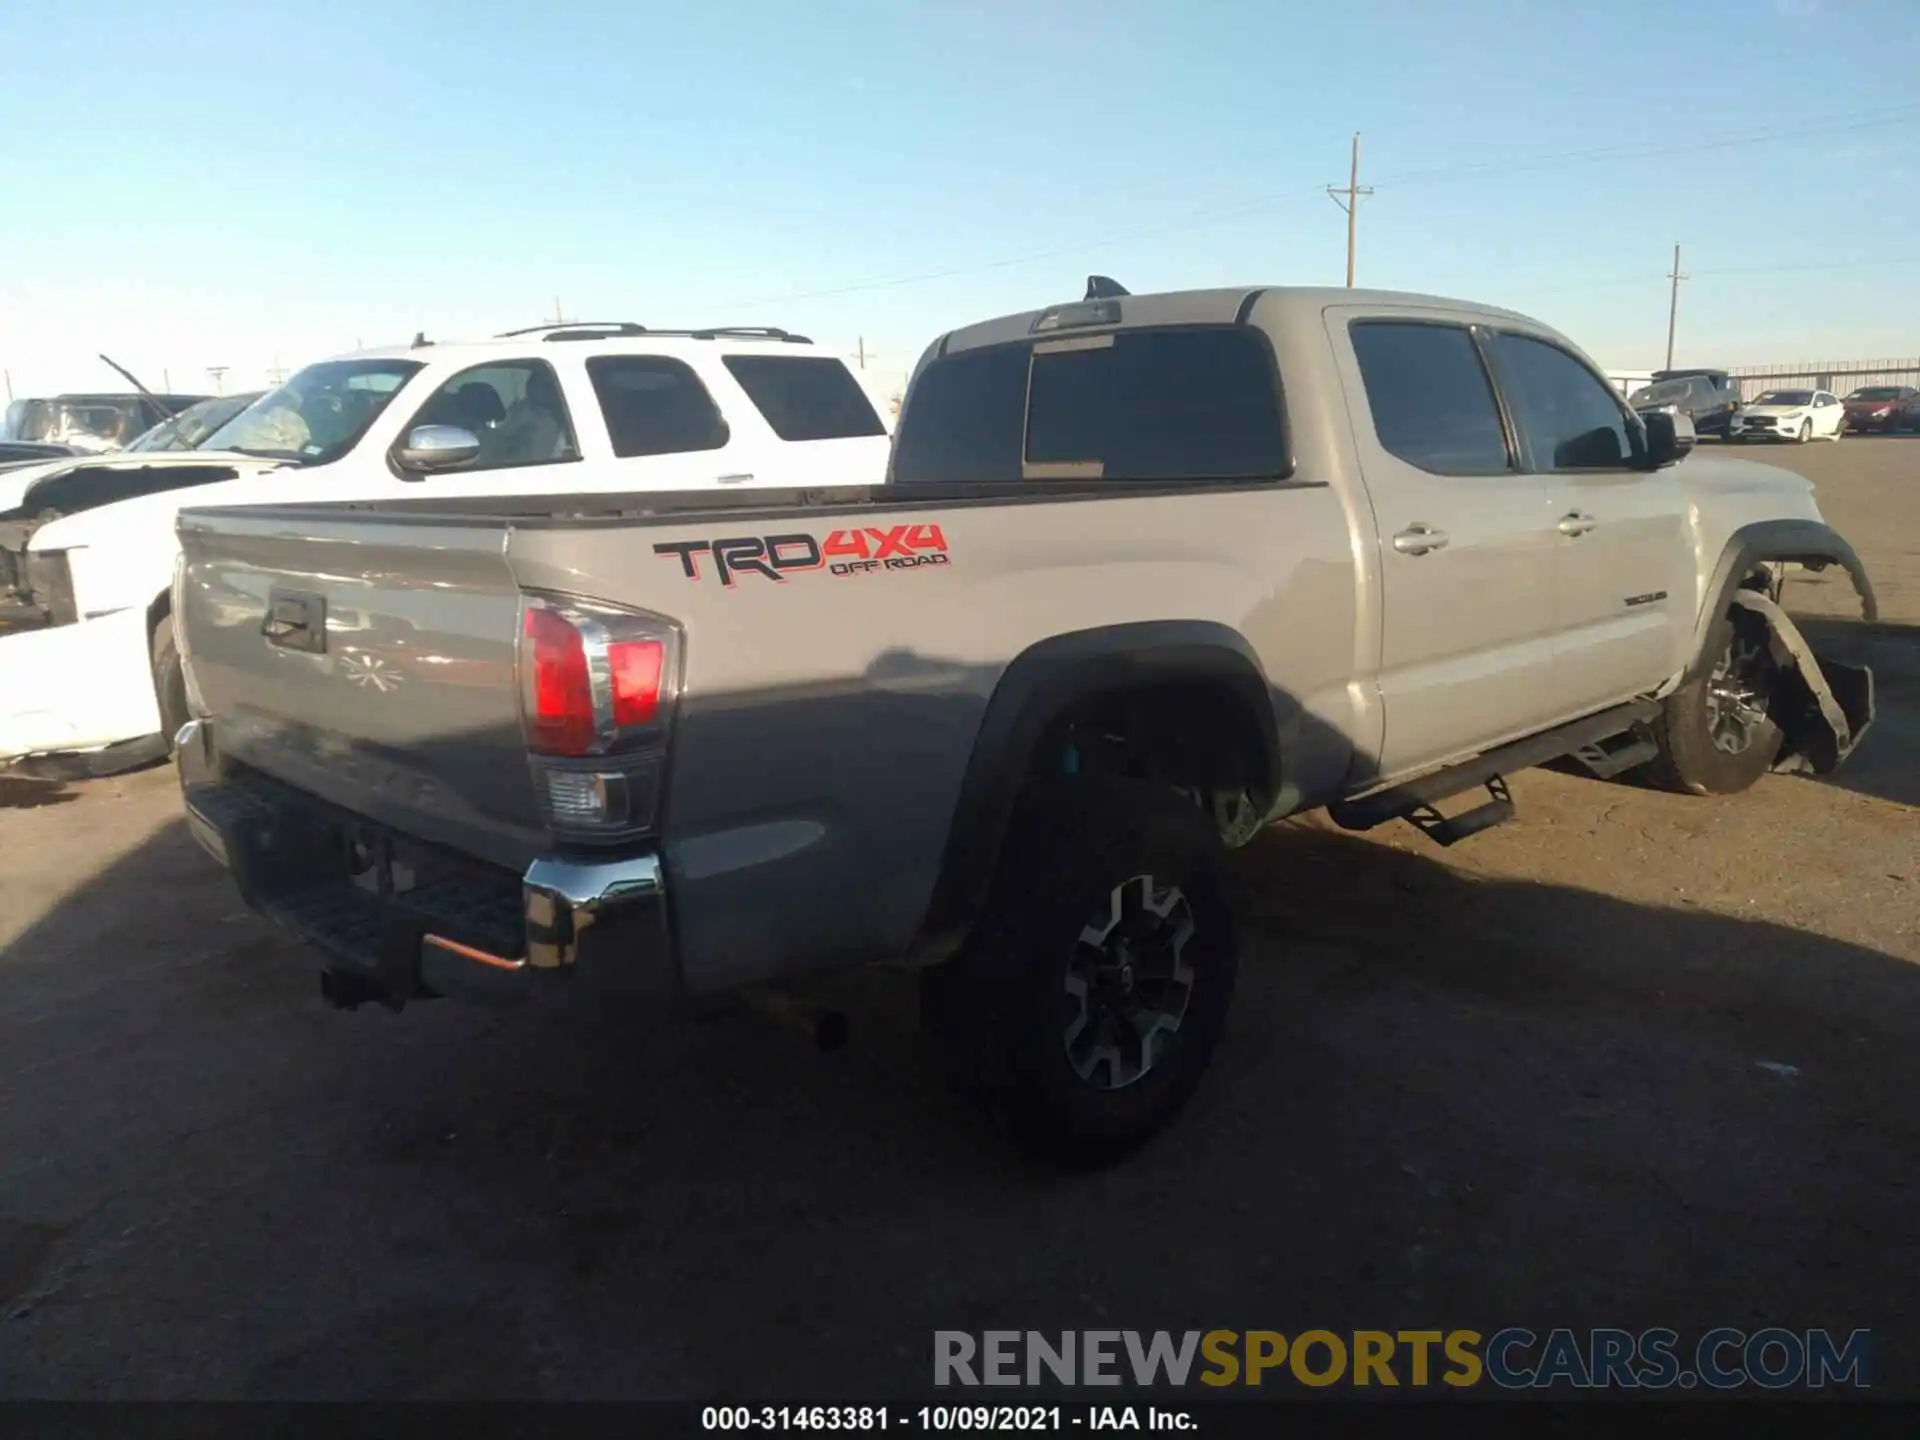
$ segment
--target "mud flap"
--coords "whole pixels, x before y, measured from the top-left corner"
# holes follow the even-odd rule
[[[1768,627],[1771,654],[1786,685],[1774,701],[1772,717],[1785,737],[1773,771],[1825,775],[1836,769],[1856,747],[1875,719],[1872,670],[1833,660],[1821,661],[1786,612],[1764,594],[1742,588],[1734,593],[1733,603],[1758,615]]]

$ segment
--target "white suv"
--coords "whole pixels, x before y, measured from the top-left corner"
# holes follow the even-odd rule
[[[187,714],[168,604],[177,547],[173,521],[182,506],[424,495],[471,496],[875,484],[884,482],[890,441],[883,416],[843,361],[780,329],[735,327],[663,332],[634,324],[573,323],[517,331],[483,341],[370,349],[308,366],[212,434],[201,451],[170,456],[79,457],[0,472],[0,656],[0,764],[26,756],[84,754],[78,768],[98,774],[157,758]]]

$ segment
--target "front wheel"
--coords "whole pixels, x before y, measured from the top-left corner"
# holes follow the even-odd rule
[[[1804,445],[1811,440],[1813,432],[1812,421],[1804,420],[1796,436],[1796,443]]]
[[[985,1101],[1022,1150],[1054,1162],[1081,1165],[1115,1160],[1152,1136],[1184,1106],[1212,1058],[1224,1027],[1237,969],[1237,937],[1218,829],[1179,792],[1145,782],[1091,776],[1036,784],[1018,805],[983,919],[961,956],[923,975],[923,1019],[951,1075],[969,1095]]]
[[[1645,767],[1648,777],[1665,788],[1698,795],[1725,795],[1747,790],[1770,770],[1784,738],[1769,713],[1780,680],[1764,620],[1742,609],[1720,619],[1708,636],[1707,648],[1716,658],[1706,674],[1684,685],[1666,699],[1652,729],[1660,754]]]

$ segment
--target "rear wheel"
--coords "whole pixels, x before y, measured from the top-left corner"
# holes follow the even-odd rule
[[[1649,778],[1671,790],[1702,795],[1733,794],[1749,788],[1769,771],[1779,751],[1783,735],[1768,714],[1780,678],[1763,621],[1743,610],[1722,618],[1708,635],[1708,651],[1716,657],[1705,675],[1682,686],[1667,698],[1653,728],[1660,755],[1646,767]]]
[[[1036,785],[1021,799],[981,925],[961,956],[923,976],[923,1017],[952,1079],[991,1110],[1021,1148],[1044,1159],[1075,1165],[1115,1160],[1152,1136],[1184,1105],[1207,1067],[1222,1033],[1238,963],[1235,921],[1227,895],[1221,838],[1209,818],[1176,791],[1145,782],[1090,776]]]
[[[150,641],[153,681],[160,712],[162,732],[170,755],[173,751],[175,737],[191,717],[186,696],[184,668],[177,646],[171,615],[163,615],[153,630]]]

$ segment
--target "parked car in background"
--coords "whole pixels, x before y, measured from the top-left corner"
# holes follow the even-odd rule
[[[48,442],[70,447],[74,451],[97,453],[119,450],[146,431],[211,396],[130,392],[126,393],[76,393],[16,400],[8,407],[2,439],[11,441]]]
[[[1779,439],[1805,443],[1817,437],[1838,441],[1844,429],[1845,408],[1833,393],[1821,390],[1790,389],[1766,391],[1741,408],[1734,417],[1732,438],[1739,440]]]
[[[886,425],[843,361],[784,331],[763,328],[662,331],[631,324],[544,326],[471,343],[414,345],[370,350],[308,366],[205,438],[199,451],[139,452],[0,473],[0,611],[13,614],[16,632],[0,638],[0,762],[57,755],[46,767],[106,774],[162,757],[188,712],[168,598],[178,547],[174,519],[183,502],[241,505],[278,500],[374,500],[424,494],[447,497],[815,487],[883,482],[890,451]]]
[[[1714,435],[1722,439],[1729,438],[1733,414],[1739,407],[1739,384],[1727,371],[1718,369],[1656,370],[1651,384],[1633,393],[1629,398],[1630,405],[1641,414],[1657,411],[1688,416],[1697,433]]]
[[[1900,429],[1920,428],[1920,389],[1910,386],[1891,385],[1862,387],[1851,392],[1843,398],[1846,428],[1853,430],[1890,432]]]
[[[255,391],[203,400],[153,427],[128,444],[124,449],[130,453],[196,450],[210,436],[265,393]]]

